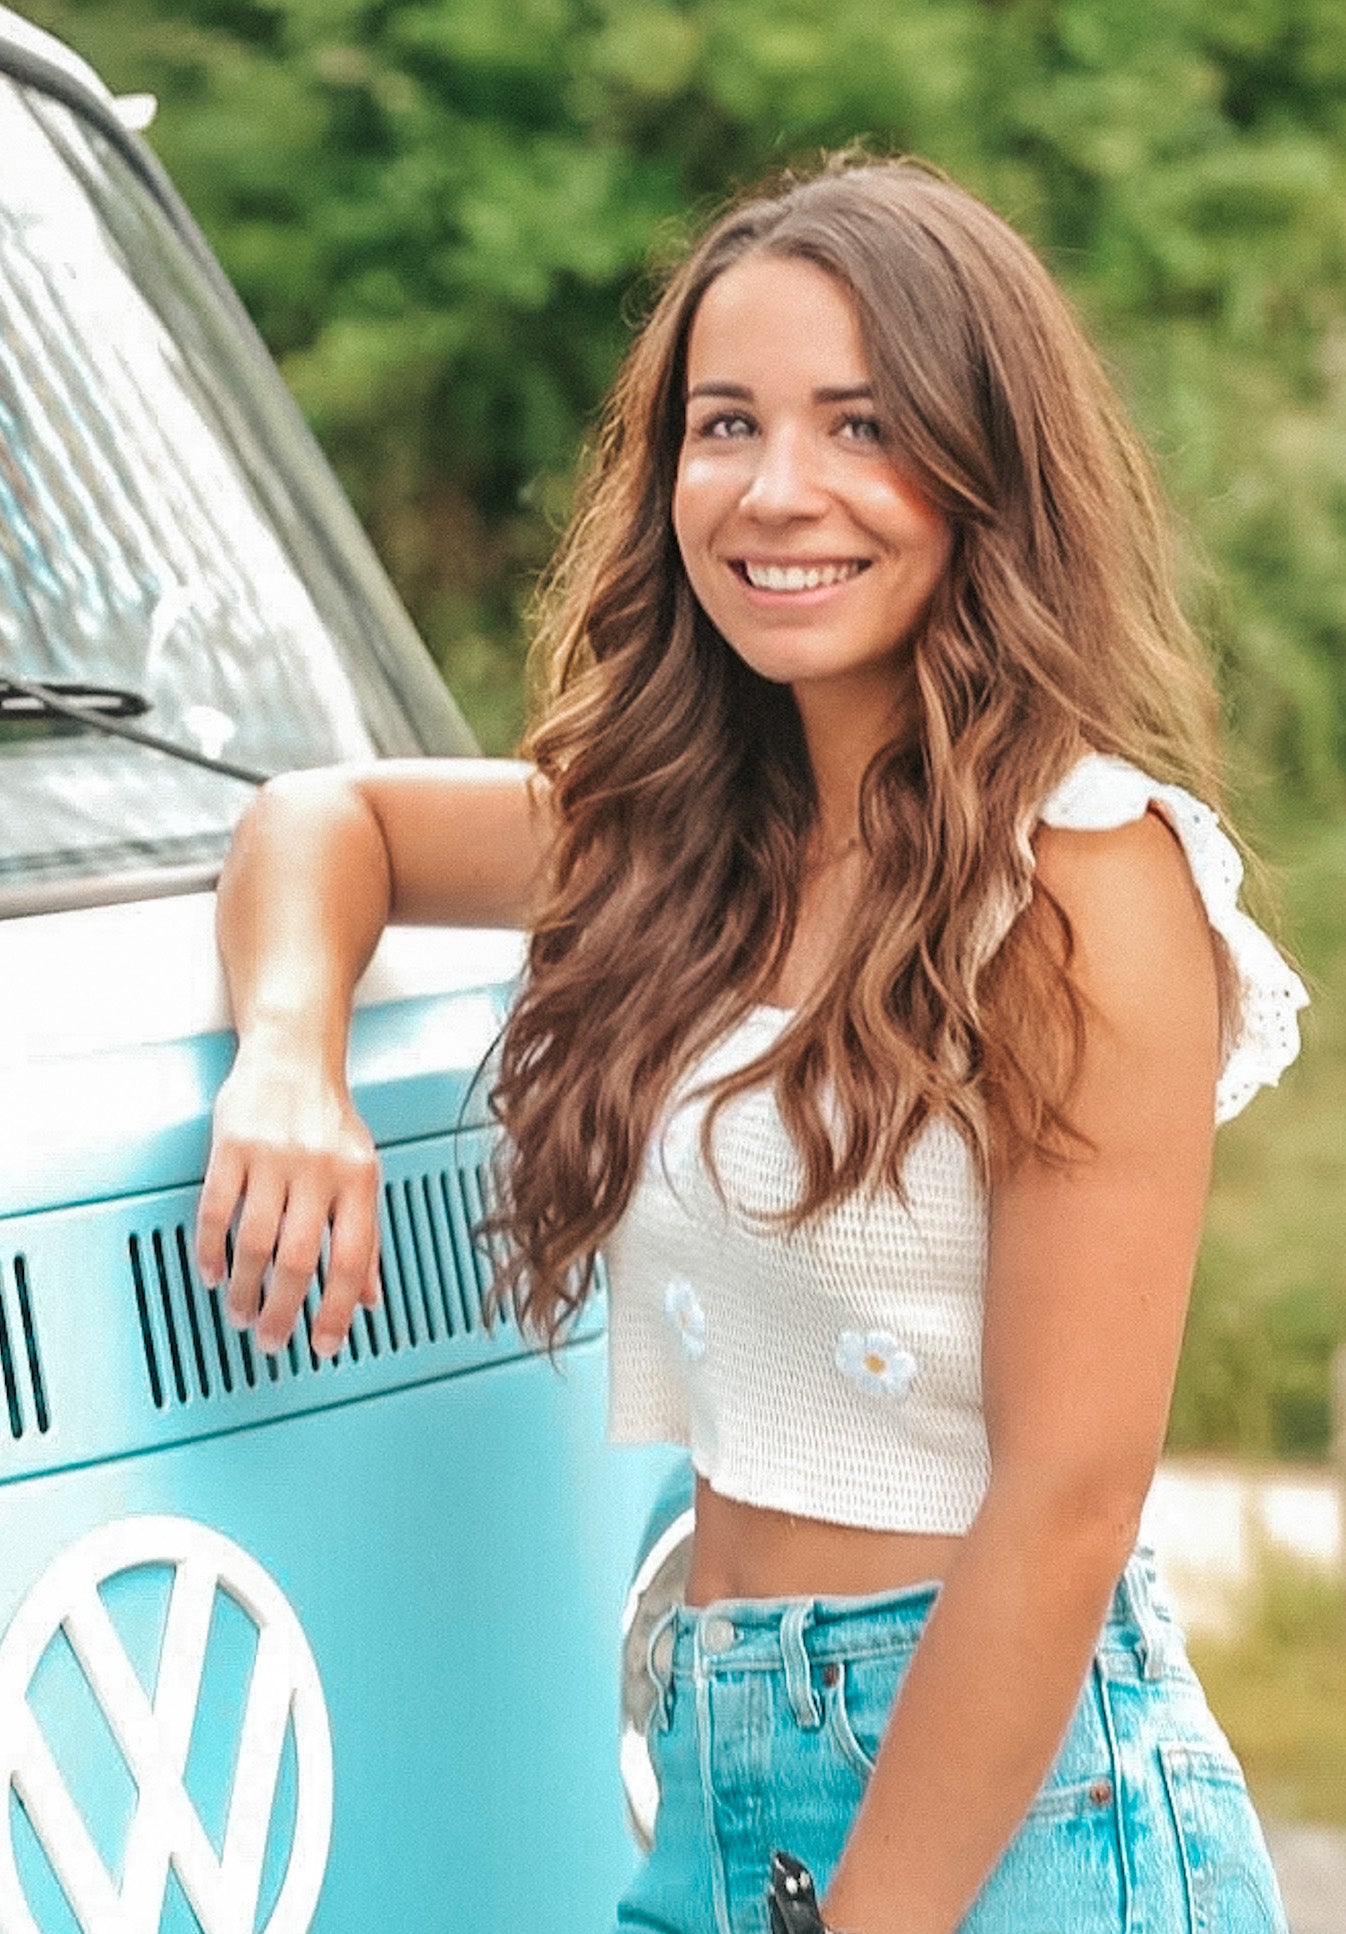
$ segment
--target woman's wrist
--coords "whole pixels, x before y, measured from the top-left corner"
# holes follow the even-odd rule
[[[325,1001],[316,997],[307,1000],[279,1001],[274,998],[250,1003],[246,1014],[237,1018],[238,1061],[273,1070],[283,1068],[319,1073],[338,1085],[344,1085],[351,1014],[350,1003],[329,996]]]

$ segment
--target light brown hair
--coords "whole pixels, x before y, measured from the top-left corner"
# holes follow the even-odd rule
[[[1031,838],[1037,805],[1086,747],[1126,756],[1155,776],[1216,799],[1216,702],[1211,678],[1175,595],[1165,523],[1145,456],[1067,303],[1032,250],[993,211],[921,163],[839,161],[736,206],[718,220],[670,279],[617,380],[576,516],[544,592],[540,635],[551,701],[529,744],[559,825],[548,895],[531,937],[527,982],[505,1032],[492,1105],[505,1131],[503,1283],[527,1326],[553,1342],[590,1287],[594,1255],[628,1203],[652,1129],[678,1078],[771,988],[794,933],[802,857],[817,805],[793,695],[748,670],[695,603],[674,538],[670,511],[684,423],[686,342],[698,302],[711,281],[750,252],[804,259],[833,276],[855,301],[883,435],[901,468],[950,521],[952,562],[910,647],[919,729],[875,758],[864,775],[860,820],[868,876],[825,981],[764,1054],[715,1090],[717,1100],[770,1080],[804,1170],[795,1224],[861,1185],[900,1186],[905,1156],[931,1115],[947,1114],[968,1139],[986,1180],[1027,1150],[1065,1161],[1077,1147],[1067,1108],[1084,1036],[1065,917],[1034,880]],[[1235,983],[1221,956],[1226,1027]]]

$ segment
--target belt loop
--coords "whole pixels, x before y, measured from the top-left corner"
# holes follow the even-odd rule
[[[654,1692],[653,1715],[661,1731],[667,1731],[671,1723],[671,1709],[673,1674],[673,1657],[675,1638],[672,1628],[680,1608],[676,1600],[654,1621],[648,1638],[645,1653],[645,1669]],[[655,1651],[667,1634],[666,1657],[666,1671],[660,1664]]]
[[[816,1730],[822,1723],[822,1710],[812,1686],[809,1660],[803,1636],[806,1627],[813,1621],[814,1607],[810,1601],[803,1600],[790,1603],[781,1619],[780,1634],[787,1693],[797,1721],[806,1730]]]
[[[1156,1680],[1163,1675],[1166,1662],[1167,1638],[1156,1608],[1151,1563],[1148,1552],[1138,1548],[1127,1562],[1120,1585],[1132,1618],[1139,1632],[1139,1655],[1143,1679]]]

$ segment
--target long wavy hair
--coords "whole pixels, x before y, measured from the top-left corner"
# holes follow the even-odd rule
[[[715,1112],[734,1094],[769,1081],[802,1165],[794,1227],[861,1186],[901,1188],[904,1159],[931,1116],[947,1116],[963,1134],[987,1183],[1027,1151],[1066,1162],[1084,1145],[1068,1116],[1085,1026],[1065,914],[1035,882],[1031,837],[1039,802],[1086,748],[1116,754],[1216,800],[1218,710],[1212,678],[1175,594],[1168,534],[1149,466],[1097,357],[1038,257],[992,210],[920,162],[834,160],[730,208],[675,270],[630,353],[605,414],[576,514],[541,596],[539,637],[550,701],[528,744],[556,820],[550,877],[530,943],[526,983],[505,1032],[491,1105],[504,1129],[501,1290],[528,1328],[554,1344],[590,1289],[596,1252],[625,1210],[660,1109],[707,1048],[768,995],[791,945],[817,798],[793,694],[750,671],[698,607],[679,556],[670,513],[684,425],[687,337],[703,293],[747,254],[802,259],[834,277],[855,302],[884,440],[953,531],[951,563],[909,648],[917,728],[878,753],[863,776],[860,831],[867,877],[824,980],[764,1053],[715,1087],[702,1141],[708,1153]],[[1236,989],[1227,956],[1219,964],[1226,1030]]]

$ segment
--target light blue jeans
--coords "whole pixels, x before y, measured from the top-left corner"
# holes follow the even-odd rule
[[[841,1852],[899,1687],[935,1595],[935,1586],[919,1586],[863,1598],[725,1601],[697,1610],[676,1605],[650,1637],[649,1664],[656,1695],[648,1736],[661,1793],[653,1848],[618,1909],[617,1928],[657,1934],[769,1934],[764,1894],[772,1848],[786,1848],[810,1865],[822,1894]],[[1286,1923],[1266,1845],[1239,1767],[1186,1658],[1181,1632],[1156,1589],[1152,1558],[1143,1550],[1133,1555],[1118,1586],[1066,1740],[1028,1816],[962,1923],[963,1934],[1286,1934]]]

